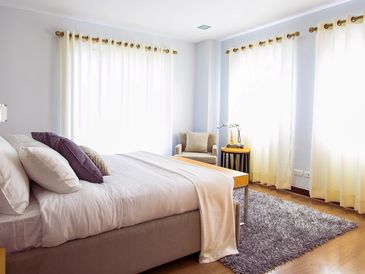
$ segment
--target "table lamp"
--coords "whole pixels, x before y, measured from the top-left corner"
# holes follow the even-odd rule
[[[7,120],[7,105],[3,104],[0,104],[0,122],[6,122]]]

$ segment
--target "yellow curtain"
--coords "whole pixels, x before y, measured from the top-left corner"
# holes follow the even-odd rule
[[[349,17],[345,26],[339,26],[333,21],[333,30],[326,30],[323,25],[319,26],[316,41],[316,73],[312,143],[312,175],[310,187],[310,193],[311,197],[324,199],[329,202],[338,202],[344,207],[352,207],[361,213],[365,213],[365,96],[364,73],[363,65],[365,64],[365,23],[352,23]]]
[[[243,143],[251,149],[251,159],[250,163],[251,179],[267,185],[272,185],[282,189],[290,189],[292,178],[291,172],[292,164],[292,141],[295,94],[294,86],[295,50],[295,40],[285,38],[280,42],[275,42],[264,47],[257,45],[250,49],[229,54],[229,123],[239,123],[242,130]]]

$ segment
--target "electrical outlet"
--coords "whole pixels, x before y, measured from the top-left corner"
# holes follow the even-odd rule
[[[311,172],[309,171],[303,171],[303,176],[306,178],[310,178],[311,176]]]
[[[303,176],[303,170],[295,169],[293,171],[294,176],[301,177]]]

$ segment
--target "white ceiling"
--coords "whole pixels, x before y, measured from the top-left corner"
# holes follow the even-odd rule
[[[208,39],[223,39],[228,36],[245,31],[292,16],[296,15],[326,6],[344,2],[343,0],[102,0],[0,0],[0,5],[10,6],[52,13],[87,21],[162,35],[193,42],[197,42]],[[205,31],[195,28],[203,24],[209,25],[213,27]]]

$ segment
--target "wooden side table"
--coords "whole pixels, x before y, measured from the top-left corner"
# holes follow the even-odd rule
[[[250,149],[248,148],[232,148],[222,147],[221,150],[221,166],[224,167],[239,171],[244,172],[249,174],[250,164]],[[231,161],[231,158],[233,158],[233,161]]]

